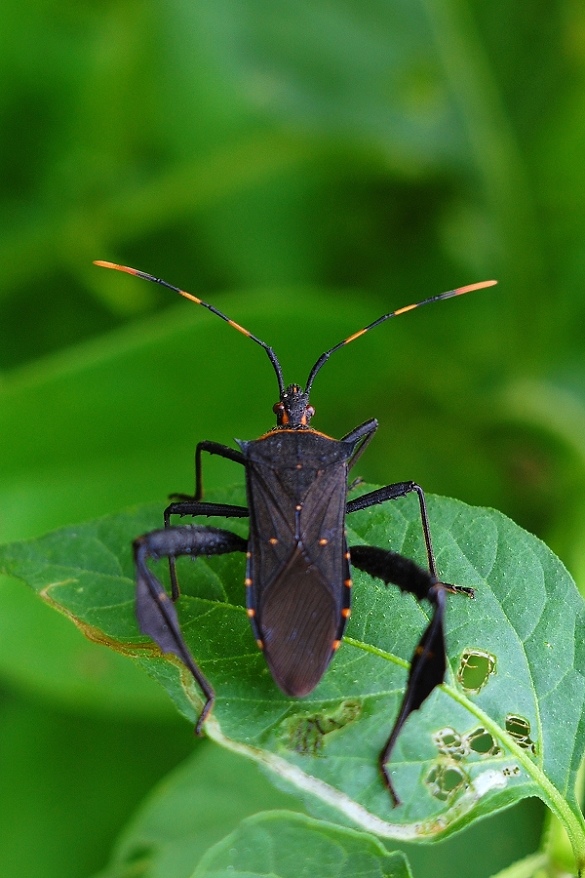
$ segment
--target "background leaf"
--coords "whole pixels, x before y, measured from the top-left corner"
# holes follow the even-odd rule
[[[290,809],[295,807],[295,799],[274,789],[251,763],[203,741],[198,741],[191,756],[150,793],[117,843],[108,867],[95,878],[122,878],[138,869],[151,878],[188,878],[207,849],[220,841],[245,818],[268,807]]]
[[[366,878],[410,878],[411,873],[403,853],[388,853],[380,842],[365,834],[342,829],[335,825],[313,820],[303,815],[276,812],[255,815],[244,822],[239,829],[209,851],[193,874],[193,878],[209,878],[232,874],[249,876],[265,874],[268,863],[272,874],[280,876],[310,876],[318,869],[321,876],[347,876],[362,875]],[[299,848],[303,851],[302,864],[299,863]]]

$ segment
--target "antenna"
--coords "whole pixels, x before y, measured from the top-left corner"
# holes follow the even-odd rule
[[[275,371],[279,387],[279,396],[282,396],[285,389],[281,366],[273,349],[263,341],[234,321],[211,304],[205,302],[196,296],[173,285],[160,278],[134,268],[96,259],[93,263],[98,266],[123,272],[163,286],[176,292],[187,299],[207,309],[222,319],[235,329],[262,347],[266,352]]]
[[[305,393],[309,395],[314,380],[318,372],[333,353],[339,349],[349,344],[372,329],[389,319],[431,303],[443,300],[495,285],[498,281],[490,280],[465,286],[435,295],[417,303],[409,305],[383,315],[365,327],[337,344],[320,356],[311,370],[306,384]]]
[[[176,292],[187,299],[207,309],[222,319],[235,329],[252,340],[265,350],[276,374],[279,388],[279,397],[283,395],[285,388],[281,366],[273,349],[263,341],[234,321],[214,306],[187,292],[159,278],[140,270],[106,261],[97,260],[93,263],[98,266],[123,272],[163,286]],[[362,329],[354,333],[331,348],[320,356],[310,371],[305,390],[305,396],[309,396],[316,375],[334,352],[354,341],[387,320],[423,306],[498,284],[496,280],[489,280],[464,286],[435,295],[413,304],[398,309],[381,316]]]

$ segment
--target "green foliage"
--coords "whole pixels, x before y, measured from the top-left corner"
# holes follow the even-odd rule
[[[451,671],[441,698],[435,695],[409,723],[392,757],[393,780],[404,803],[394,813],[378,772],[377,757],[389,732],[389,718],[396,716],[405,682],[404,668],[426,620],[420,605],[356,571],[354,611],[343,648],[316,691],[302,701],[284,697],[275,687],[251,636],[243,599],[243,559],[226,556],[181,565],[181,624],[188,645],[218,692],[214,713],[206,722],[206,733],[220,745],[257,761],[311,803],[380,836],[400,841],[430,838],[454,831],[529,796],[540,796],[565,827],[579,860],[585,861],[585,827],[575,796],[576,775],[584,752],[585,655],[581,633],[585,617],[585,604],[563,567],[545,546],[498,513],[469,507],[457,501],[428,499],[440,570],[447,581],[463,582],[477,589],[477,601],[454,599],[450,605],[448,646]],[[137,660],[168,692],[193,725],[202,707],[201,696],[182,664],[137,636],[134,612],[134,580],[129,546],[132,536],[158,527],[159,511],[150,507],[61,530],[40,539],[0,546],[0,570],[24,580],[46,601],[70,617],[87,637]],[[355,512],[348,524],[349,543],[389,546],[411,557],[424,557],[417,502]],[[224,502],[242,503],[242,491],[225,495]],[[245,532],[246,524],[232,522],[235,529]]]
[[[275,812],[249,818],[235,832],[209,851],[194,872],[192,878],[208,878],[232,875],[250,876],[265,873],[266,863],[272,863],[271,873],[286,878],[308,878],[316,873],[346,877],[358,875],[370,878],[412,878],[405,856],[399,853],[388,853],[380,843],[370,836],[341,829],[337,826],[284,812]],[[299,850],[303,851],[302,861],[299,863]]]
[[[275,381],[261,352],[201,309],[174,300],[170,292],[92,267],[93,258],[127,262],[194,290],[275,347],[288,379],[302,382],[318,353],[384,312],[460,284],[497,276],[500,286],[393,321],[333,358],[314,385],[315,425],[336,437],[375,415],[381,428],[355,473],[379,484],[414,477],[426,490],[502,510],[551,544],[584,588],[585,450],[583,247],[583,10],[570,0],[544,6],[468,2],[262,3],[257,0],[91,4],[54,0],[28,5],[6,0],[0,30],[1,199],[0,204],[0,540],[10,543],[142,503],[161,510],[170,491],[191,491],[193,446],[201,439],[255,438],[271,426]],[[0,869],[13,877],[84,878],[108,863],[113,842],[148,789],[193,749],[189,725],[178,720],[161,689],[122,654],[91,642],[20,583],[3,577],[0,592],[0,787],[6,810],[0,842]],[[484,878],[538,848],[542,810],[527,800],[426,851],[409,846],[413,873]],[[554,703],[556,662],[533,679],[532,655],[519,653],[514,664],[528,676],[509,681],[516,698],[498,728],[525,771],[545,757],[538,746],[578,703]],[[239,801],[213,801],[214,832],[199,815],[197,858],[255,811],[288,805],[240,759],[229,763]],[[467,650],[463,678],[471,687],[499,659],[486,687],[466,700],[478,704],[504,682],[499,645],[487,648],[481,603],[450,600],[449,621],[468,618],[470,638],[459,643],[458,625],[449,629],[454,663]],[[490,731],[483,721],[439,723],[442,709],[468,719],[470,706],[454,701],[451,684],[410,720],[413,728],[454,729],[440,737],[446,749],[472,745],[474,765],[490,759]],[[343,724],[320,744],[310,717],[286,728],[291,739],[325,753],[362,723],[353,696],[329,701],[322,728]],[[392,715],[405,669],[364,649],[355,627],[372,620],[357,598],[351,636],[332,667],[333,681],[352,653],[382,665],[391,683],[386,712]],[[574,813],[573,782],[582,732],[575,724],[544,775]],[[531,594],[524,607],[522,637],[562,623]],[[561,824],[553,822],[536,862],[567,866]],[[237,469],[213,460],[206,472],[208,496],[239,478]],[[114,614],[112,635],[135,638],[129,603]],[[269,687],[260,656],[249,652],[251,686]],[[408,659],[422,616],[404,623],[402,661]],[[457,787],[457,772],[433,776],[439,791]],[[449,538],[441,564],[456,564],[460,545]],[[214,781],[203,771],[198,797],[209,802]],[[406,597],[388,620],[408,617]],[[497,588],[480,568],[483,595]],[[150,506],[143,526],[161,521]],[[529,772],[526,789],[545,789]]]

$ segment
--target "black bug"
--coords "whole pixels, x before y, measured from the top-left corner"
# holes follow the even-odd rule
[[[279,401],[273,406],[277,425],[255,441],[238,441],[239,451],[209,440],[198,443],[195,455],[195,495],[177,495],[164,512],[164,528],[142,536],[133,542],[137,574],[137,616],[141,630],[155,641],[164,652],[174,653],[185,663],[207,698],[196,727],[199,732],[214,703],[214,690],[197,665],[183,640],[176,612],[164,588],[147,565],[149,559],[169,558],[173,602],[179,595],[175,566],[176,557],[244,552],[247,556],[246,585],[248,614],[258,645],[263,651],[275,682],[289,696],[305,696],[317,686],[340,643],[351,610],[351,565],[432,604],[433,616],[413,654],[406,691],[392,732],[380,756],[380,768],[394,804],[399,803],[387,768],[391,752],[405,721],[443,680],[446,668],[444,617],[447,591],[473,596],[473,590],[441,582],[437,571],[423,489],[413,481],[398,482],[348,501],[348,474],[370,442],[379,424],[373,418],[336,440],[309,426],[315,411],[308,400],[314,379],[331,354],[390,318],[424,305],[493,285],[493,280],[454,289],[384,315],[322,354],[311,369],[304,391],[298,384],[285,385],[280,364],[272,348],[208,303],[158,278],[132,268],[101,261],[97,265],[118,270],[166,286],[209,310],[264,348],[275,371],[279,387]],[[347,546],[344,523],[346,514],[401,497],[412,492],[417,494],[428,563],[428,571],[402,555],[374,546]],[[245,468],[248,506],[244,507],[202,501],[202,452],[234,461]],[[226,530],[208,526],[170,526],[172,516],[249,517],[250,527],[248,540]]]

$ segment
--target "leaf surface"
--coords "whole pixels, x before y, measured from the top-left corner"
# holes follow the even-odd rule
[[[226,878],[233,875],[248,878],[270,875],[276,878],[308,878],[317,874],[325,878],[411,878],[411,873],[403,853],[389,853],[378,840],[364,833],[356,832],[290,812],[265,812],[246,819],[238,829],[208,851],[193,874],[192,878]]]
[[[475,817],[503,808],[527,796],[540,796],[577,835],[582,825],[573,789],[584,746],[585,665],[582,635],[585,606],[566,570],[544,545],[497,512],[469,507],[457,501],[430,497],[429,511],[439,571],[444,580],[476,588],[476,600],[450,595],[447,610],[447,681],[408,719],[389,766],[403,806],[393,811],[378,773],[377,759],[390,731],[404,690],[408,663],[428,617],[429,608],[355,570],[355,600],[344,643],[317,689],[302,701],[288,698],[276,688],[252,637],[244,606],[244,558],[229,556],[179,563],[182,595],[177,607],[186,643],[218,693],[214,710],[206,725],[207,734],[218,743],[257,760],[289,784],[373,833],[408,840],[460,828]],[[134,616],[134,585],[130,545],[132,538],[161,524],[159,510],[148,507],[55,532],[41,539],[2,546],[1,569],[25,580],[45,599],[70,617],[88,636],[134,658],[165,687],[182,712],[194,723],[202,702],[195,683],[178,660],[161,653],[138,632]],[[424,554],[416,501],[407,501],[354,513],[348,520],[348,541],[390,548],[422,562]],[[247,522],[232,520],[227,526],[245,536]],[[232,491],[221,498],[243,503],[242,493]]]

